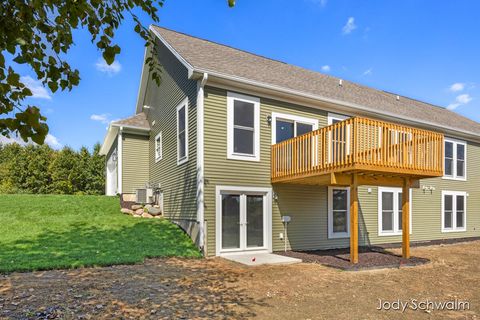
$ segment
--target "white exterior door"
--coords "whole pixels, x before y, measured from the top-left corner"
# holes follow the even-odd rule
[[[229,253],[247,252],[254,251],[271,251],[271,188],[249,188],[227,187],[217,187],[217,231],[216,235],[217,255]]]
[[[118,192],[118,167],[116,159],[117,152],[115,149],[110,156],[107,161],[106,170],[106,195],[109,196],[115,196]]]

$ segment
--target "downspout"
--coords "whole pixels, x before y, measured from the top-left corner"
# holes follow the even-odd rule
[[[206,253],[204,207],[204,87],[208,78],[208,74],[204,72],[202,79],[198,80],[197,85],[197,221],[199,229],[199,246],[203,252],[204,256]]]
[[[123,168],[123,140],[122,136],[123,132],[123,127],[119,127],[118,139],[118,143],[117,141],[118,149],[117,155],[118,161],[118,169],[117,167],[118,172],[117,191],[120,195],[122,195],[123,189],[122,182]]]

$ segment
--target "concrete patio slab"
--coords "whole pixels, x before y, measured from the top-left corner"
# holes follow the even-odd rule
[[[276,265],[282,265],[293,264],[302,262],[301,259],[284,256],[268,253],[245,253],[241,254],[236,254],[226,255],[222,258],[249,266],[255,266],[267,264]]]

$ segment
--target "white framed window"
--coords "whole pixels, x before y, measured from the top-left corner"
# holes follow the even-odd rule
[[[177,119],[177,165],[183,164],[188,161],[188,97],[178,105],[176,109]]]
[[[317,119],[302,117],[294,115],[272,112],[272,145],[286,140],[318,129],[318,121]]]
[[[378,187],[378,236],[394,236],[402,234],[402,188]],[[412,191],[410,188],[409,193],[410,199],[409,208],[410,212],[409,231],[410,235],[412,232],[412,222],[413,218],[412,209]]]
[[[160,131],[155,137],[155,162],[157,162],[161,160],[162,158],[162,132]]]
[[[349,118],[350,118],[350,116],[338,114],[332,113],[330,113],[329,111],[327,120],[328,125],[331,125],[345,120]]]
[[[467,177],[467,165],[466,160],[467,146],[466,142],[450,138],[445,138],[444,153],[444,179],[449,179],[460,180],[465,181]]]
[[[466,217],[467,207],[466,209],[467,201],[467,192],[449,191],[442,191],[442,212],[441,216],[442,222],[442,232],[457,232],[466,231]]]
[[[230,92],[227,92],[227,159],[254,161],[260,161],[260,99],[258,98]]]
[[[350,187],[328,187],[328,238],[348,238],[350,234]]]

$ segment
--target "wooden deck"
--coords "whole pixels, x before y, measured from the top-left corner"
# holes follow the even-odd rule
[[[271,183],[282,183],[328,185],[349,185],[350,195],[349,217],[350,223],[350,263],[358,263],[358,185],[393,186],[402,188],[402,230],[409,230],[410,211],[409,206],[409,188],[418,187],[420,178],[443,176],[443,158],[444,138],[443,134],[387,122],[358,117],[355,117],[273,145],[271,151]],[[410,256],[410,232],[402,232],[402,254],[407,260]]]
[[[409,177],[414,181],[422,178],[443,176],[443,157],[444,137],[441,133],[360,117],[355,117],[346,120],[273,145],[271,151],[271,183],[330,184],[339,178],[356,173],[361,177],[366,176],[375,178],[379,180],[383,177],[390,179]]]

